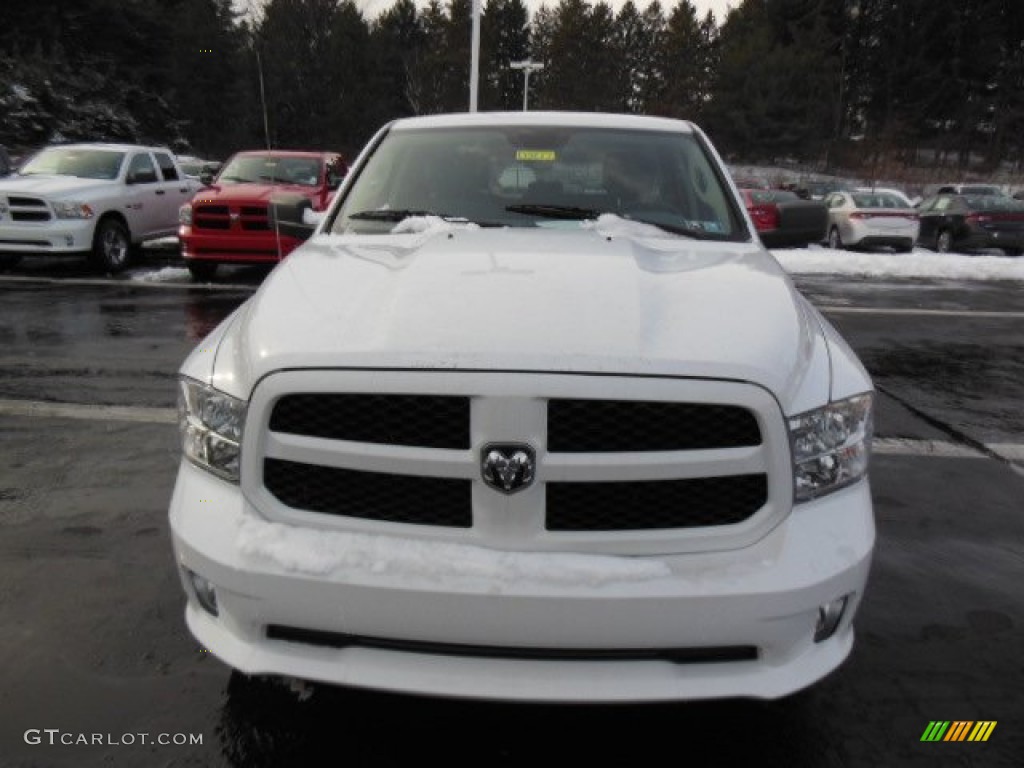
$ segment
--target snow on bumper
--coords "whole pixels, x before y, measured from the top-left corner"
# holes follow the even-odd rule
[[[799,507],[761,541],[740,550],[677,556],[626,557],[502,552],[467,546],[302,529],[260,521],[236,488],[186,464],[181,468],[171,505],[171,523],[175,550],[189,597],[186,618],[196,639],[226,663],[248,674],[274,674],[338,684],[444,696],[552,701],[647,701],[734,697],[778,698],[810,685],[837,667],[853,647],[852,620],[867,580],[875,529],[867,481]],[[754,648],[752,659],[685,663],[657,658],[622,658],[622,650]],[[819,606],[850,594],[847,609],[834,636],[816,644],[813,637]],[[216,588],[218,616],[201,608],[183,569],[207,578]],[[343,634],[387,642],[341,647],[318,640]],[[312,632],[313,642],[268,636],[268,627]],[[581,652],[577,659],[547,657],[538,649]],[[611,658],[596,661],[590,652],[614,652]],[[487,649],[487,653],[454,653],[459,648]]]

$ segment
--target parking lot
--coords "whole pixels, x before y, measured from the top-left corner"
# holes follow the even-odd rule
[[[871,371],[879,392],[872,485],[878,529],[875,562],[852,656],[838,672],[807,692],[779,702],[730,701],[656,706],[570,707],[467,703],[314,687],[296,691],[245,682],[198,646],[183,625],[184,600],[171,553],[165,514],[179,458],[173,388],[176,369],[191,347],[259,285],[259,271],[234,270],[210,286],[191,286],[172,252],[148,252],[145,264],[119,279],[98,278],[76,264],[31,265],[0,277],[4,309],[0,325],[0,650],[7,660],[0,685],[0,764],[14,766],[271,766],[330,762],[356,766],[426,763],[525,765],[558,760],[616,765],[649,762],[672,754],[701,765],[870,766],[1019,766],[1024,752],[1024,513],[1024,309],[1019,282],[798,275],[797,284],[839,329]],[[933,721],[996,721],[987,742],[921,742],[926,726]]]

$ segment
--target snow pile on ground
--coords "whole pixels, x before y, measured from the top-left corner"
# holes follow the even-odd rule
[[[290,571],[320,575],[336,573],[345,577],[371,573],[394,577],[404,582],[425,582],[437,584],[466,584],[482,581],[498,593],[522,584],[591,588],[614,583],[648,581],[670,576],[670,570],[665,562],[634,558],[583,554],[535,552],[530,553],[497,551],[476,546],[435,541],[423,541],[387,536],[311,529],[247,519],[240,525],[236,545],[244,555],[265,558]]]
[[[1024,281],[1024,257],[1009,257],[1001,255],[980,255],[942,254],[919,248],[908,254],[894,253],[854,252],[812,246],[806,249],[776,249],[771,252],[785,269],[792,274],[828,274],[877,278],[934,278],[958,280],[1011,280]]]
[[[168,266],[156,271],[149,271],[136,273],[131,276],[132,281],[147,282],[177,282],[190,279],[190,272],[185,268]]]
[[[179,241],[177,236],[168,236],[166,237],[145,241],[143,244],[143,248],[148,249],[179,249]]]

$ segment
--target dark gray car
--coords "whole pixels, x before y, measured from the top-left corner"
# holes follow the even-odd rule
[[[999,195],[968,195],[940,194],[921,203],[919,207],[920,225],[919,244],[940,252],[977,250],[983,248],[1000,248],[1008,255],[1018,256],[1024,253],[1024,202]]]

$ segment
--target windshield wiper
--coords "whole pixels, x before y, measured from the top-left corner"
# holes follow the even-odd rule
[[[636,218],[628,216],[623,216],[627,220],[632,221],[653,226],[670,233],[695,239],[707,239],[708,233],[700,229],[675,225],[642,218]]]
[[[596,219],[603,212],[595,209],[572,206],[546,204],[518,204],[506,206],[505,210],[514,213],[539,216],[545,218],[572,220],[583,220]]]
[[[473,220],[466,217],[426,210],[406,209],[373,209],[350,214],[349,219],[392,222],[399,222],[411,217],[436,217],[448,222],[457,223],[474,224],[483,228],[500,228],[506,225],[496,221]]]
[[[427,210],[405,209],[374,209],[354,213],[349,216],[350,219],[377,221],[399,222],[407,218],[414,217],[436,216],[442,218],[452,218],[446,214],[442,214]]]

